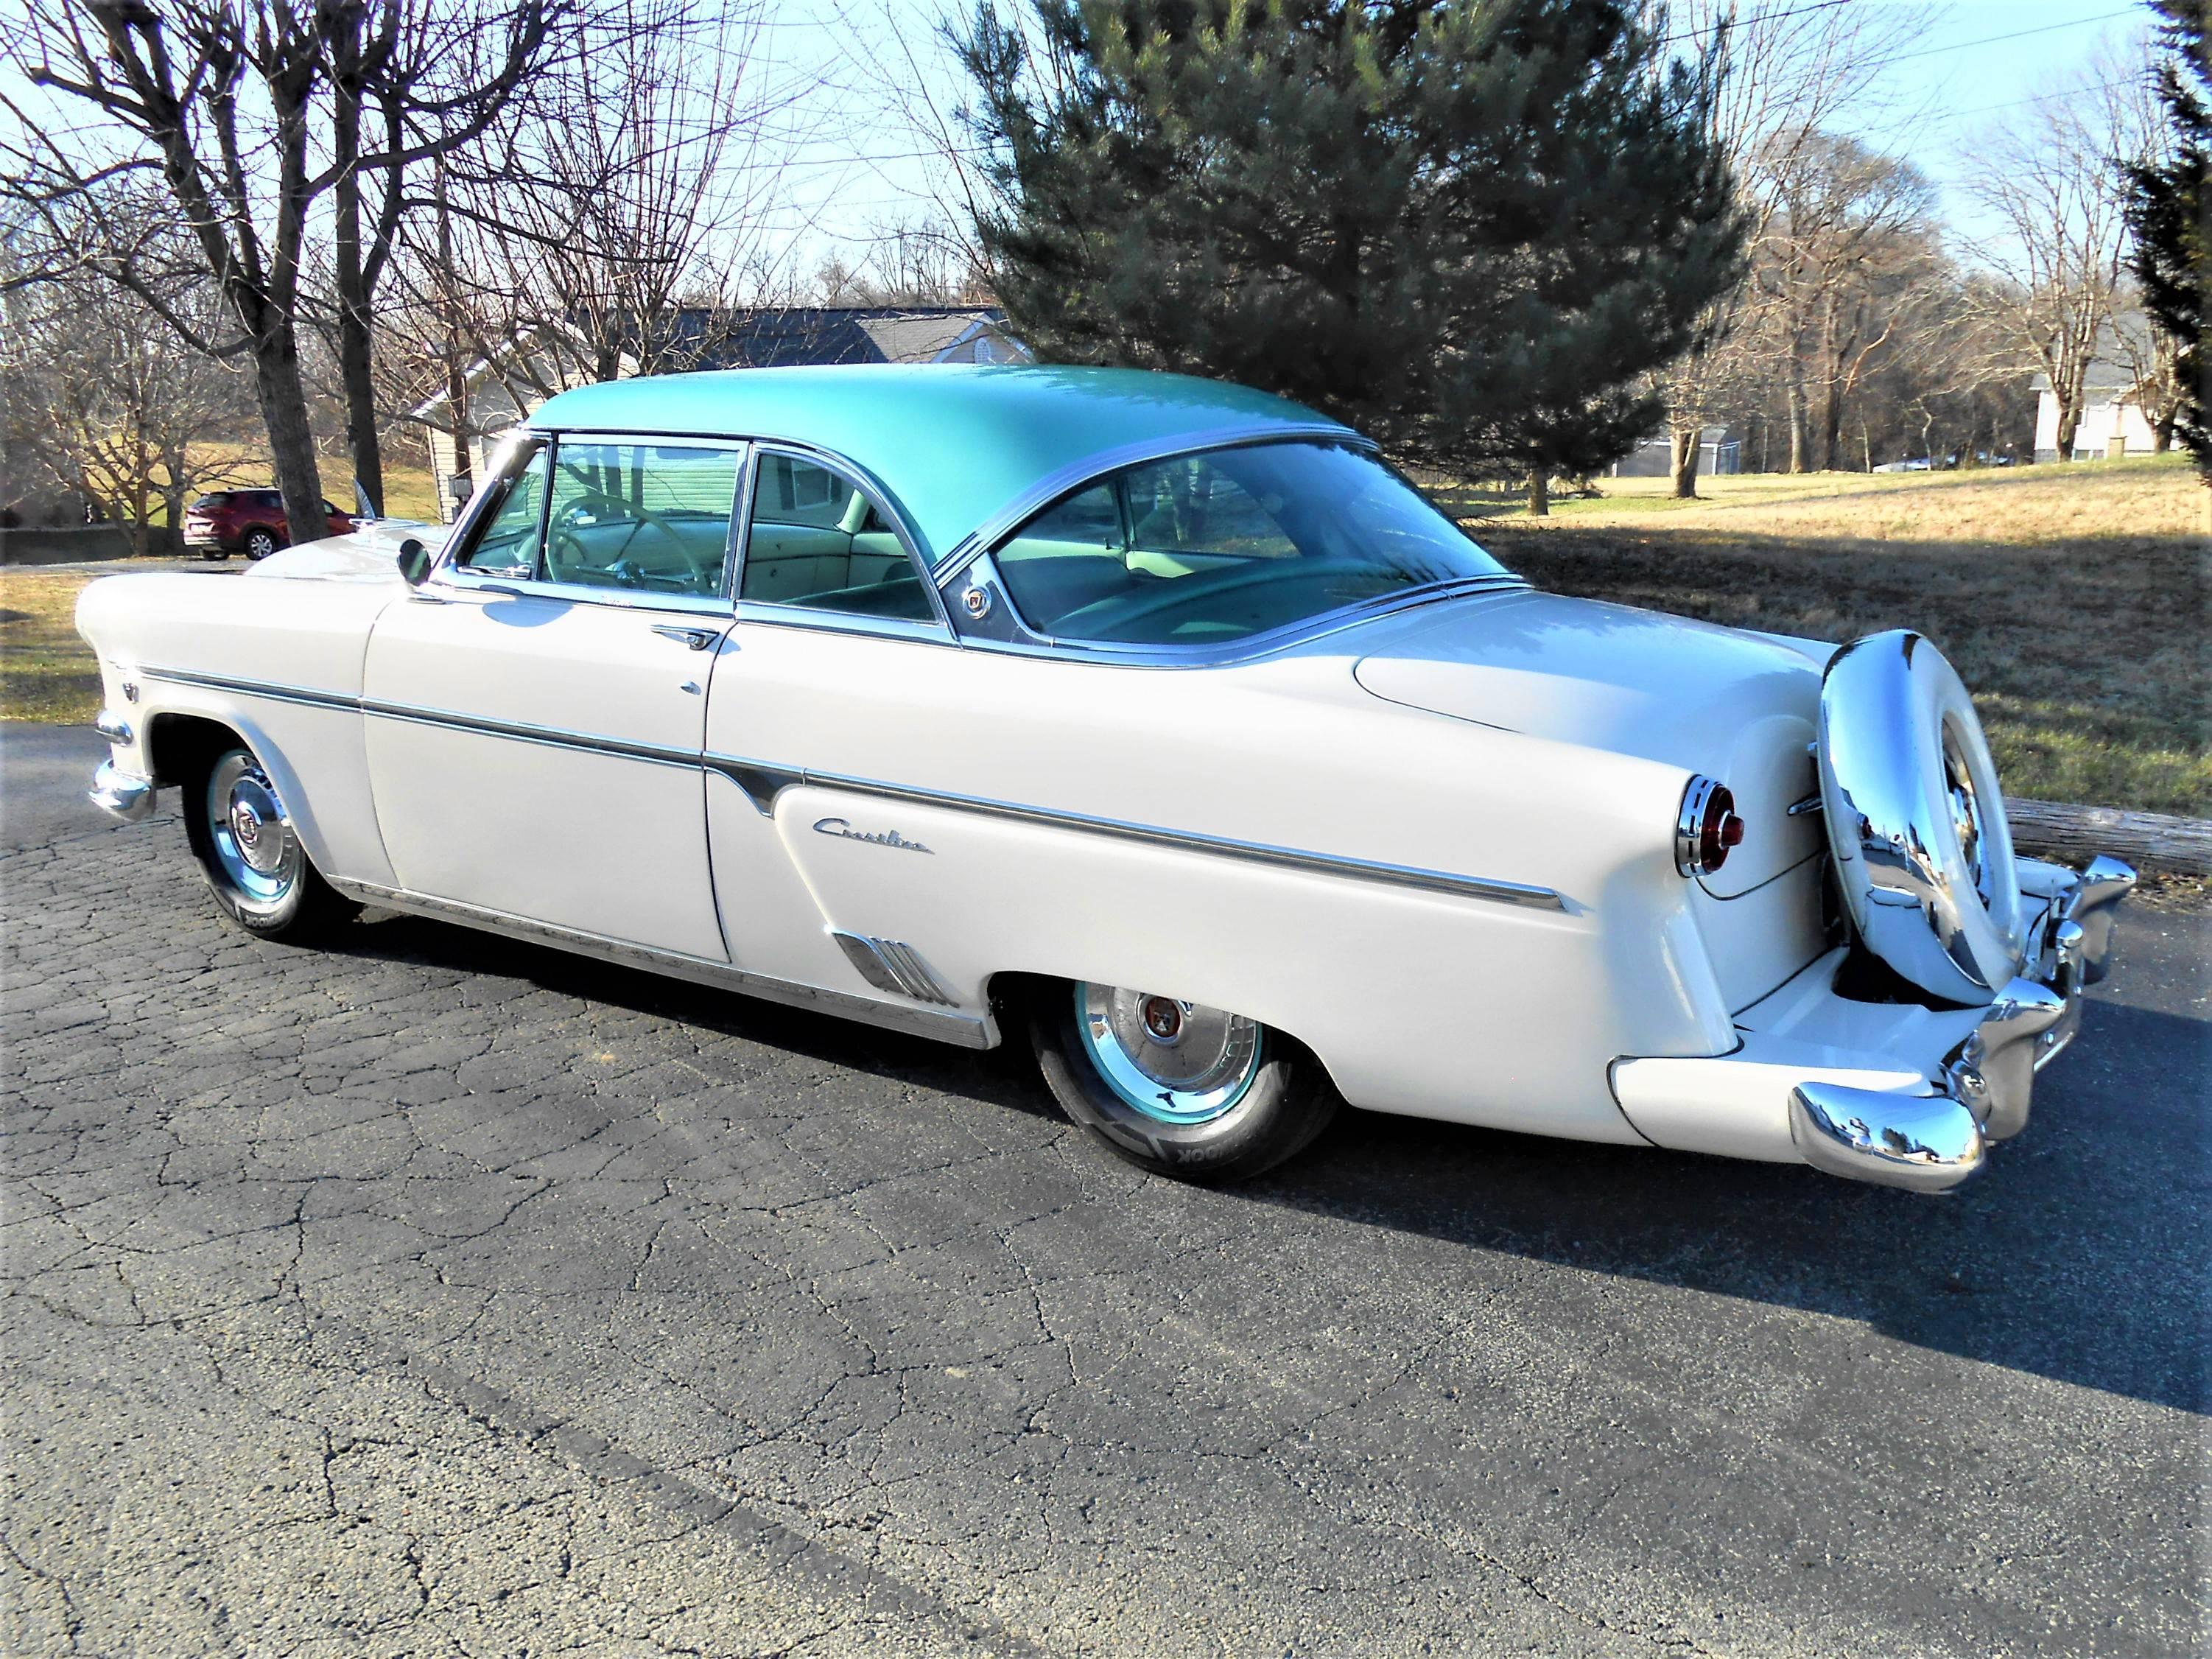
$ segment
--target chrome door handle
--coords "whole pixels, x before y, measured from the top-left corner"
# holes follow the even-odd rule
[[[715,643],[721,633],[720,629],[671,625],[653,625],[651,630],[658,635],[684,645],[692,651],[704,651]]]

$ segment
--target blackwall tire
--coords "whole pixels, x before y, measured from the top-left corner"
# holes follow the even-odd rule
[[[1248,1062],[1237,1058],[1234,1041],[1214,1086],[1195,1091],[1162,1090],[1169,1103],[1148,1108],[1137,1103],[1146,1080],[1119,1064],[1120,1077],[1110,1076],[1092,1015],[1102,996],[1166,1005],[1169,999],[1066,981],[1052,981],[1039,989],[1029,1010],[1032,1040],[1043,1078],[1066,1115],[1127,1161],[1152,1172],[1189,1182],[1212,1183],[1249,1180],[1297,1154],[1327,1127],[1340,1101],[1317,1059],[1285,1035],[1248,1021],[1254,1043]],[[1186,1017],[1238,1018],[1188,1003],[1176,1003]],[[1109,1046],[1104,1054],[1128,1061],[1130,1054]]]
[[[182,782],[181,792],[188,842],[219,908],[242,928],[259,937],[286,942],[310,942],[357,914],[359,906],[333,890],[314,868],[292,828],[289,813],[256,757],[243,746],[225,746],[212,752]]]
[[[281,544],[273,532],[258,528],[248,531],[242,541],[243,552],[249,561],[258,562],[276,551]]]
[[[1825,823],[1841,892],[1860,946],[1912,986],[1940,1000],[1961,1006],[1986,1006],[2019,970],[2027,933],[2009,830],[1996,770],[1970,696],[1956,672],[1929,641],[1911,631],[1895,630],[1862,638],[1838,653],[1827,667],[1821,696],[1819,757]]]

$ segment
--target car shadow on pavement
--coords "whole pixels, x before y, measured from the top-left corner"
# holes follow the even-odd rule
[[[2090,1007],[2082,1049],[2045,1073],[2029,1133],[1994,1152],[1985,1174],[1958,1193],[1937,1199],[1834,1179],[1801,1167],[1754,1164],[1650,1149],[1589,1145],[1348,1109],[1304,1155],[1259,1181],[1218,1192],[1220,1203],[1273,1205],[1424,1236],[1448,1245],[1829,1316],[1933,1352],[2192,1413],[2212,1413],[2203,1301],[2212,1200],[2202,1105],[2212,1025],[2112,1003]],[[1019,1036],[981,1054],[434,921],[393,916],[333,942],[344,954],[522,978],[546,989],[675,1021],[851,1070],[1058,1121],[1060,1117]]]
[[[1960,1191],[1937,1199],[1836,1179],[1809,1170],[1652,1150],[1591,1146],[1352,1112],[1298,1162],[1244,1190],[1256,1199],[1416,1231],[1464,1247],[1831,1316],[1930,1351],[2200,1414],[2212,1414],[2212,1359],[2203,1337],[2212,1186],[2203,1109],[2212,1024],[2161,1012],[2097,1003],[2087,1012],[2086,1052],[2061,1059],[2043,1076],[2035,1119],[2023,1139],[1994,1149],[1984,1173]],[[2158,1088],[2137,1087],[2136,1077],[2165,1066]]]

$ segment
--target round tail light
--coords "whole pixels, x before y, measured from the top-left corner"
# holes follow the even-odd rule
[[[1745,822],[1736,814],[1732,793],[1717,781],[1700,775],[1692,778],[1686,788],[1676,829],[1675,847],[1677,867],[1685,877],[1714,874],[1723,867],[1731,849],[1743,842]]]

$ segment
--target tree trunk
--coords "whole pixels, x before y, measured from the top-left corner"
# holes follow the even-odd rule
[[[2169,414],[2163,416],[2152,425],[2154,455],[2163,455],[2170,451],[2176,423],[2176,416]]]
[[[1808,441],[1806,399],[1801,378],[1793,364],[1786,385],[1790,445],[1789,473],[1802,474],[1811,471]]]
[[[270,437],[276,479],[283,499],[290,538],[295,544],[318,539],[327,533],[319,466],[310,424],[295,335],[288,319],[265,328],[253,345],[257,399]]]
[[[1701,454],[1701,427],[1676,428],[1673,434],[1671,461],[1673,495],[1675,499],[1697,500],[1696,483]]]
[[[349,283],[339,282],[338,356],[346,410],[347,438],[356,483],[378,516],[385,513],[385,506],[372,362],[373,343],[365,297],[349,297]]]
[[[143,557],[148,553],[149,545],[150,490],[143,468],[126,488],[131,521],[128,538],[131,556]]]
[[[333,145],[342,166],[333,187],[335,289],[337,301],[337,356],[344,402],[348,445],[358,496],[365,495],[374,514],[383,514],[384,496],[373,375],[369,294],[364,275],[360,173],[351,163],[359,156],[361,107],[357,88],[341,84],[333,111]]]
[[[473,471],[471,447],[473,438],[470,412],[470,386],[463,356],[463,338],[457,298],[458,283],[453,267],[451,229],[442,157],[434,158],[434,192],[435,204],[440,295],[444,323],[444,350],[448,422],[453,447],[453,465],[440,502],[440,520],[449,523],[458,519],[460,506],[473,494]]]
[[[188,458],[185,453],[173,452],[162,457],[166,479],[161,492],[167,520],[165,538],[169,544],[166,550],[174,554],[182,553],[182,526],[187,489],[185,481],[188,475]]]
[[[2055,459],[2062,462],[2070,461],[2080,417],[2079,405],[2062,398],[2058,403]]]
[[[1530,473],[1527,488],[1527,510],[1531,517],[1546,517],[1549,515],[1550,499],[1548,474],[1540,468]]]

